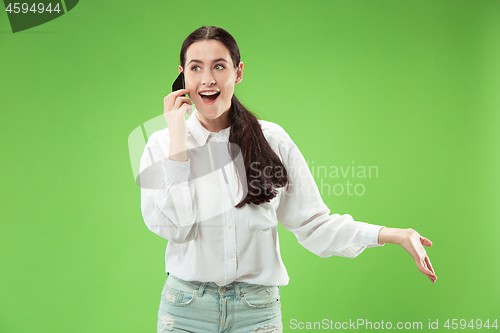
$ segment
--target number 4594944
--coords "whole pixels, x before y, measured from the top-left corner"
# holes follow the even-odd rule
[[[9,3],[7,7],[6,6],[6,11],[10,13],[26,13],[29,11],[35,13],[40,13],[47,12],[52,13],[53,11],[58,13],[61,11],[59,7],[59,3],[55,4],[54,8],[52,8],[52,3],[50,3],[46,6],[42,3],[37,3],[39,4],[33,3],[33,4],[30,9],[28,3]]]
[[[497,319],[494,320],[490,326],[490,322],[489,318],[486,322],[483,323],[481,319],[477,319],[477,320],[472,319],[468,322],[464,319],[447,319],[443,327],[450,329],[456,329],[461,328],[459,329],[464,329],[468,327],[474,329],[474,328],[479,329],[484,328],[489,329],[491,328],[498,329]]]

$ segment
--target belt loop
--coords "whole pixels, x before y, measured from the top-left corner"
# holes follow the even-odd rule
[[[203,282],[199,288],[198,291],[198,295],[200,298],[203,297],[204,292],[206,288],[207,282]]]
[[[235,292],[236,300],[240,300],[241,297],[240,292],[241,289],[240,288],[241,284],[237,282],[235,282]]]

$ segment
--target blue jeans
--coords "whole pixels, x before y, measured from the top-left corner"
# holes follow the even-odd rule
[[[162,291],[158,315],[157,332],[226,333],[281,333],[282,329],[279,287],[275,286],[264,286],[239,282],[234,282],[222,287],[210,282],[184,281],[169,274]]]

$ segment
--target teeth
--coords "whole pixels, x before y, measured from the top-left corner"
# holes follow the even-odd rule
[[[207,91],[205,92],[200,92],[201,95],[209,96],[214,95],[218,93],[217,91]]]

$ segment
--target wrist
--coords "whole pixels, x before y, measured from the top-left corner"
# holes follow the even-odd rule
[[[402,243],[404,239],[406,234],[407,234],[406,229],[395,228],[391,228],[383,227],[379,233],[379,237],[378,242],[381,246],[385,243],[401,244]]]

